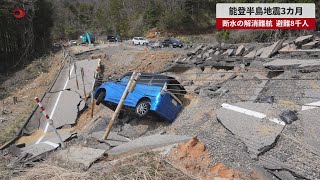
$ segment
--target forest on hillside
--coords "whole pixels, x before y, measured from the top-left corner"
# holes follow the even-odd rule
[[[215,14],[215,5],[217,1],[209,0],[130,0],[77,0],[73,1],[64,0],[60,1],[56,1],[54,4],[56,10],[55,15],[55,25],[52,32],[54,38],[61,38],[65,37],[76,38],[80,32],[88,31],[92,31],[98,34],[112,34],[124,36],[134,36],[141,35],[149,29],[156,27],[164,31],[184,33],[189,34],[193,33],[206,32],[212,26]]]
[[[162,32],[172,33],[176,35],[187,35],[209,33],[214,33],[216,7],[216,3],[223,2],[233,3],[248,2],[248,3],[259,2],[288,2],[292,3],[297,2],[311,2],[316,3],[316,13],[318,21],[320,14],[320,0],[245,0],[228,0],[224,1],[220,0],[2,0],[0,3],[0,15],[1,19],[0,24],[0,73],[9,72],[13,69],[19,67],[23,67],[32,60],[40,57],[48,52],[52,46],[52,42],[63,40],[78,39],[81,34],[88,31],[93,32],[98,36],[113,35],[117,35],[128,37],[142,35],[150,29],[155,28]],[[254,36],[249,35],[253,41],[258,36],[262,42],[266,39],[260,37],[269,37],[273,35],[274,31],[254,31]],[[20,19],[14,18],[12,14],[13,9],[18,7],[24,8],[27,11],[25,17]],[[221,39],[228,40],[231,35],[230,31],[221,31],[216,33]],[[238,37],[244,37],[241,33]]]

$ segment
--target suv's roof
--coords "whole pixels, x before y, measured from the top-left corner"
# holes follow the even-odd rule
[[[180,93],[185,94],[184,87],[180,84],[179,80],[178,82],[175,78],[165,75],[152,73],[141,73],[141,77],[139,81],[148,81],[152,80],[152,81],[151,85],[162,86],[166,83],[172,87],[173,86],[179,86],[182,91],[178,93]],[[126,76],[130,76],[134,73],[132,72],[128,72],[121,76],[121,79]],[[150,77],[151,78],[146,78],[146,77]],[[149,79],[151,80],[146,80]]]
[[[160,77],[162,79],[175,79],[172,77],[168,76],[159,74],[151,73],[140,73],[142,77],[143,76],[158,77]],[[123,75],[122,76],[122,77],[130,75],[130,76],[134,73],[132,72],[128,72]]]

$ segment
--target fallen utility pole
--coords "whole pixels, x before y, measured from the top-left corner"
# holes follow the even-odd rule
[[[122,96],[112,117],[103,136],[103,139],[106,140],[111,130],[113,124],[115,120],[118,116],[120,112],[126,98],[129,92],[132,92],[134,89],[137,81],[140,77],[141,74],[139,73],[133,72],[133,73],[130,79]]]

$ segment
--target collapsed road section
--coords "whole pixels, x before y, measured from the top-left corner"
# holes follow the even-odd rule
[[[86,106],[86,101],[93,89],[95,82],[95,74],[99,63],[98,59],[94,60],[86,60],[78,61],[65,65],[58,76],[56,82],[43,99],[43,101],[46,106],[49,118],[52,120],[54,127],[60,129],[58,132],[64,141],[72,136],[72,134],[68,128],[71,128],[76,122],[78,115]],[[56,149],[59,145],[59,139],[53,132],[54,129],[49,125],[49,121],[39,113],[35,113],[30,119],[23,129],[24,134],[16,143],[19,147],[23,146],[21,153],[26,153],[32,155],[28,158],[29,160],[51,150]]]

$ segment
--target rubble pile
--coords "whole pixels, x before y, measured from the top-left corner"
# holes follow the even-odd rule
[[[206,67],[204,66],[226,67],[228,68],[236,66],[238,64],[243,64],[247,65],[255,58],[270,58],[274,56],[278,53],[287,53],[299,51],[320,51],[319,46],[319,39],[311,35],[306,36],[302,36],[292,41],[285,42],[285,39],[280,40],[270,45],[268,44],[264,44],[263,47],[258,48],[254,46],[241,44],[242,45],[228,44],[222,43],[212,44],[206,45],[202,44],[198,46],[193,50],[187,53],[187,56],[177,62],[178,66],[192,67],[193,66]]]
[[[224,44],[206,45],[200,45],[176,63],[177,67],[185,70],[174,77],[181,81],[188,93],[195,95],[195,99],[190,104],[180,115],[170,130],[180,134],[195,134],[208,146],[208,150],[215,163],[222,162],[231,166],[235,165],[225,158],[224,152],[229,152],[230,157],[243,164],[253,161],[247,168],[254,168],[250,165],[256,165],[265,169],[269,175],[282,180],[293,178],[320,179],[319,167],[320,161],[319,143],[316,139],[319,135],[320,129],[317,124],[320,104],[320,58],[320,51],[318,44],[318,38],[311,35],[299,37],[291,42],[280,40],[270,45],[259,48],[249,48],[244,45],[228,45]],[[245,144],[245,148],[237,146],[238,140]],[[234,156],[237,147],[242,158]],[[221,131],[218,124],[222,125],[229,133]],[[249,156],[242,156],[245,152]],[[290,57],[295,53],[295,58]],[[220,149],[226,150],[221,153]],[[313,54],[309,55],[310,50]]]

